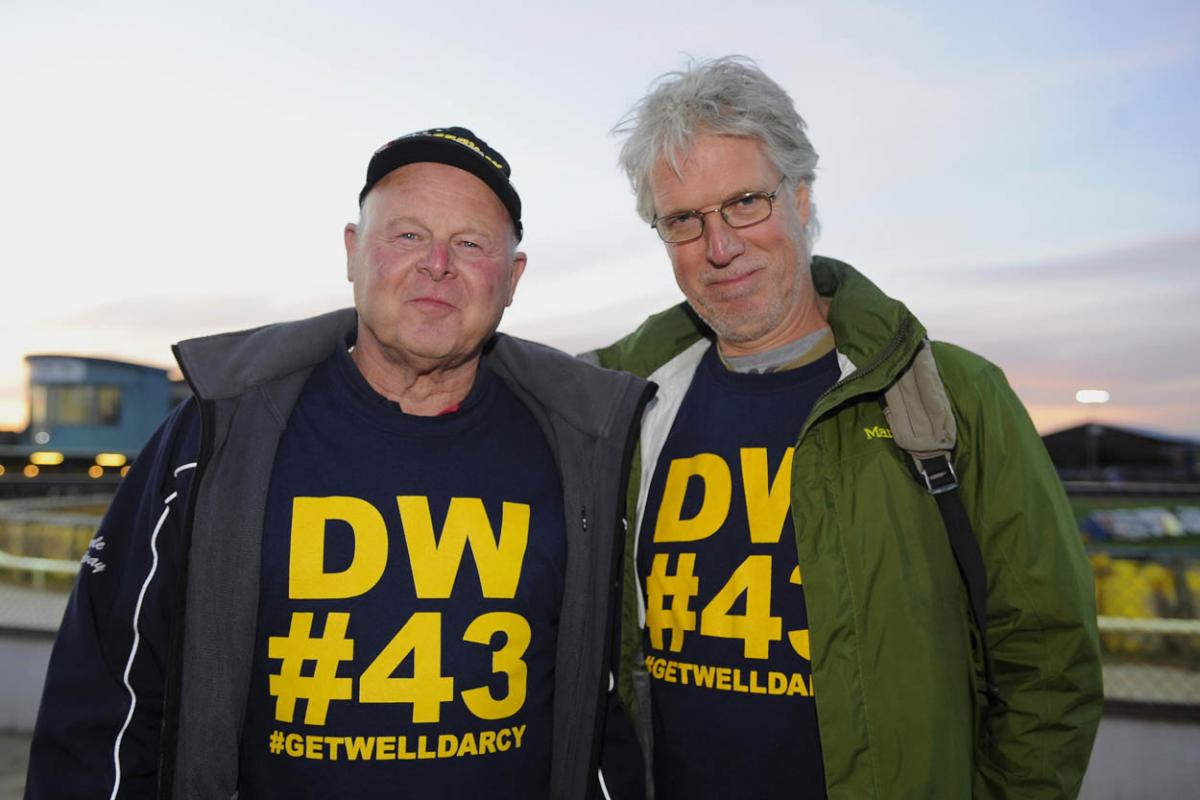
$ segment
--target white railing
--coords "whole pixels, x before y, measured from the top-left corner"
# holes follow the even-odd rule
[[[81,561],[16,555],[0,550],[0,570],[4,568],[25,571],[37,574],[74,575],[79,571]]]

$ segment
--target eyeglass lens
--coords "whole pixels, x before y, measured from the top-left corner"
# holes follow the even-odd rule
[[[720,213],[728,225],[735,228],[746,227],[762,221],[771,215],[772,207],[771,196],[764,192],[754,192],[725,201],[719,208],[707,212],[691,211],[660,218],[655,221],[655,227],[661,238],[668,243],[679,243],[695,239],[702,235],[704,228],[704,216],[709,213]]]

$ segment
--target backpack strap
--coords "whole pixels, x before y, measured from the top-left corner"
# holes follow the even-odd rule
[[[910,455],[916,474],[937,503],[954,557],[967,592],[971,616],[979,634],[984,665],[985,692],[990,707],[1004,705],[995,680],[986,627],[987,576],[981,550],[961,497],[958,480],[952,464],[952,455],[956,442],[956,425],[950,402],[933,357],[929,341],[925,339],[910,366],[884,394],[884,412],[896,444]]]

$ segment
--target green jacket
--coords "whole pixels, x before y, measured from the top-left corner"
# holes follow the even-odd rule
[[[812,266],[814,285],[826,300],[843,376],[816,404],[801,428],[794,452],[791,507],[808,611],[820,733],[829,798],[1073,798],[1079,790],[1100,716],[1102,695],[1092,574],[1066,496],[1027,413],[996,366],[954,345],[934,343],[933,352],[953,406],[959,435],[954,462],[966,508],[980,541],[988,574],[987,633],[1004,706],[985,715],[982,663],[962,584],[934,498],[916,481],[889,433],[881,405],[882,393],[906,368],[927,333],[913,315],[846,264],[818,256]],[[639,457],[632,471],[628,499],[631,538],[639,530],[647,486],[671,423],[712,333],[683,304],[648,319],[636,332],[596,354],[603,366],[626,370],[660,383],[659,393],[643,417]],[[649,729],[648,682],[642,663],[639,600],[631,539],[627,544],[620,691],[643,732]]]

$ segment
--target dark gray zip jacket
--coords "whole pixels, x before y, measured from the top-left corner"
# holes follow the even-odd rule
[[[346,341],[357,325],[353,308],[301,321],[186,341],[174,350],[196,399],[177,410],[145,448],[100,527],[101,551],[113,569],[80,573],[53,656],[31,753],[27,798],[85,796],[207,798],[236,798],[240,739],[250,679],[259,594],[261,529],[276,449],[289,416],[312,369]],[[624,493],[635,428],[652,386],[630,375],[598,369],[548,347],[498,334],[484,351],[488,365],[532,412],[553,450],[562,475],[566,516],[567,562],[557,644],[550,797],[591,798],[601,785],[616,799],[616,786],[639,786],[641,765],[631,731],[617,714],[611,676],[622,555]]]

